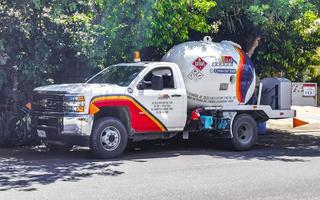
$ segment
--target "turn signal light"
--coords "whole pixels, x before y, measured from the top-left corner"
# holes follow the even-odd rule
[[[85,97],[83,96],[77,96],[77,101],[84,102],[85,101]]]
[[[80,106],[76,107],[76,112],[84,112],[85,108],[84,106]]]
[[[65,102],[85,102],[85,97],[83,96],[65,96],[64,99]]]

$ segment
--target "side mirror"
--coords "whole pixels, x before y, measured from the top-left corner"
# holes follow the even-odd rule
[[[145,89],[145,85],[143,81],[139,82],[137,85],[137,89],[140,90],[144,90]]]
[[[152,76],[151,85],[151,89],[154,90],[162,90],[163,88],[163,77],[160,75],[154,75]]]

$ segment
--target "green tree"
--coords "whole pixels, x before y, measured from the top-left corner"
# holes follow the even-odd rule
[[[265,1],[251,0],[247,1],[237,0],[231,0],[227,1],[217,1],[218,7],[212,11],[211,16],[220,25],[220,29],[216,36],[218,38],[228,38],[240,43],[248,53],[252,57],[257,68],[258,73],[262,76],[272,75],[280,71],[284,72],[289,79],[293,80],[302,80],[316,75],[315,65],[319,65],[319,58],[316,53],[316,49],[320,46],[319,39],[319,26],[315,26],[315,22],[319,17],[319,5],[316,1],[306,0],[279,0]]]
[[[78,54],[79,46],[76,35],[81,35],[84,42],[88,39],[84,34],[87,30],[86,24],[92,12],[88,1],[85,5],[83,1],[61,0],[53,1],[31,0],[18,0],[14,1],[6,0],[0,2],[0,84],[9,81],[9,85],[16,85],[15,81],[18,81],[20,91],[29,91],[33,89],[35,85],[41,85],[51,83],[60,77],[64,77],[62,71],[75,66],[76,61],[81,62],[76,56],[82,54]]]
[[[31,91],[35,86],[54,83],[73,81],[80,81],[80,77],[86,76],[90,70],[97,67],[103,68],[110,64],[125,61],[130,61],[134,50],[145,50],[151,47],[159,56],[175,43],[188,40],[190,29],[205,33],[211,32],[211,27],[207,20],[207,13],[217,4],[211,0],[183,0],[179,1],[169,0],[66,0],[47,1],[43,0],[2,0],[0,5],[0,88],[6,81],[11,90],[13,85],[23,91]]]
[[[96,23],[93,27],[97,37],[93,48],[93,60],[100,66],[121,61],[131,61],[133,50],[142,50],[146,48],[152,48],[159,55],[163,54],[166,50],[174,44],[179,42],[188,40],[190,30],[195,30],[203,33],[207,33],[211,31],[211,27],[207,20],[207,13],[217,4],[211,0],[182,0],[178,1],[174,0],[138,0],[134,1],[130,0],[101,0],[99,4],[98,11],[95,15]]]
[[[315,66],[319,65],[319,55],[315,53],[320,44],[319,25],[315,22],[319,21],[319,12],[320,6],[317,0],[273,0],[269,1],[261,0],[230,0],[224,1],[198,0],[63,0],[47,1],[43,0],[2,0],[0,4],[0,89],[3,84],[16,86],[18,81],[21,91],[29,91],[36,86],[51,83],[78,81],[92,70],[103,68],[111,64],[125,61],[131,61],[133,51],[141,49],[144,60],[158,60],[172,45],[191,39],[198,39],[204,35],[211,35],[216,40],[229,39],[241,44],[254,61],[258,73],[263,76],[269,75],[279,71],[284,71],[287,77],[293,80],[301,80],[314,77],[317,72]]]

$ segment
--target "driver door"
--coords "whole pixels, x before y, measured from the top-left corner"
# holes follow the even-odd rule
[[[157,130],[151,130],[155,128],[150,126],[150,132],[173,131],[179,131],[183,130],[186,122],[187,114],[187,99],[186,92],[184,88],[184,85],[179,82],[176,76],[172,67],[168,66],[160,66],[152,69],[141,79],[136,88],[135,94],[135,98],[144,106],[157,125],[164,128]],[[153,90],[152,85],[154,80],[154,76],[162,77],[163,85]],[[148,113],[140,113],[144,115]]]

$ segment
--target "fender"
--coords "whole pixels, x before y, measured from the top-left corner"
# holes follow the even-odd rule
[[[90,105],[92,104],[96,107],[100,109],[100,108],[107,107],[124,106],[128,108],[131,120],[130,121],[132,129],[137,133],[154,132],[165,132],[168,130],[167,129],[163,123],[158,119],[149,111],[141,104],[135,99],[133,97],[126,95],[102,95],[104,96],[99,96],[93,97],[90,103]],[[91,109],[92,105],[90,108]],[[89,111],[90,114],[90,110]]]

